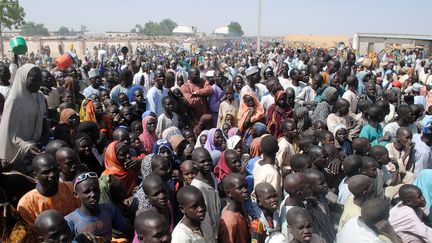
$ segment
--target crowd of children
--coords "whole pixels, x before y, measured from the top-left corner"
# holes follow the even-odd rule
[[[0,151],[1,168],[0,181],[0,198],[2,242],[84,242],[263,243],[432,242],[432,104],[432,84],[429,79],[431,61],[420,56],[409,62],[416,52],[405,53],[406,60],[374,60],[348,52],[346,56],[331,56],[323,49],[313,53],[300,49],[284,48],[276,43],[257,54],[238,49],[215,49],[211,52],[191,53],[173,58],[156,58],[123,54],[122,63],[98,62],[88,56],[80,65],[61,70],[54,66],[37,66],[30,61],[11,73],[5,64],[0,65],[1,94]]]

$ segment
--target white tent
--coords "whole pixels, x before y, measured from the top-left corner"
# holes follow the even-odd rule
[[[192,35],[196,33],[197,29],[195,26],[177,26],[173,29],[172,33],[176,35]]]

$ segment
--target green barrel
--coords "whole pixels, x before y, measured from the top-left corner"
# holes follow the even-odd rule
[[[10,43],[12,50],[13,53],[18,55],[22,55],[26,53],[27,51],[27,46],[26,42],[24,38],[20,36],[14,36],[10,41]]]

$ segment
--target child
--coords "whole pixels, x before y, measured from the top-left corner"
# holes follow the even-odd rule
[[[334,145],[334,134],[327,130],[324,130],[320,132],[319,137],[319,142],[322,146],[330,144],[330,145]]]
[[[288,194],[285,198],[280,205],[279,221],[281,228],[281,232],[283,233],[287,240],[291,240],[293,237],[288,231],[286,219],[286,215],[289,209],[295,206],[305,207],[304,202],[306,195],[311,193],[309,183],[306,177],[303,173],[294,173],[292,174],[288,174],[284,179],[283,183],[284,189]]]
[[[394,188],[398,184],[399,174],[399,167],[397,163],[392,163],[395,168],[395,172],[390,172],[387,167],[390,161],[389,154],[386,148],[380,145],[376,145],[369,151],[369,156],[376,160],[378,163],[377,177],[375,181],[376,185],[375,186],[377,196],[380,197],[389,196],[387,197],[392,198],[399,192],[399,187]]]
[[[185,185],[190,185],[192,181],[196,176],[197,174],[197,170],[195,166],[194,168],[193,161],[191,160],[186,160],[180,165],[180,169],[182,176],[184,186]]]
[[[294,140],[298,137],[297,130],[297,124],[292,120],[288,119],[283,122],[281,127],[282,133],[282,137],[278,141],[279,150],[276,155],[278,166],[280,170],[281,175],[286,175],[291,171],[291,167],[289,163],[292,156],[297,152],[294,144]]]
[[[235,118],[237,114],[237,111],[239,107],[239,100],[235,99],[234,96],[234,90],[232,86],[228,85],[224,87],[224,94],[225,100],[224,100],[220,103],[217,122],[217,127],[221,127],[221,125],[225,122],[227,122],[228,116],[228,115],[233,118],[230,123],[233,127],[237,125]]]
[[[287,95],[284,91],[280,90],[276,92],[273,104],[269,106],[267,113],[267,117],[266,124],[268,130],[271,135],[278,139],[282,136],[281,126],[284,124],[284,120],[288,118],[292,118],[293,114],[292,108],[288,105],[287,100]]]
[[[362,166],[362,159],[360,156],[356,155],[351,155],[347,157],[342,161],[342,167],[345,174],[346,175],[339,185],[338,190],[338,194],[337,203],[341,205],[344,205],[346,201],[353,194],[349,191],[348,186],[348,180],[353,176],[360,174],[360,169]]]
[[[256,185],[255,189],[255,193],[257,198],[257,206],[255,207],[256,217],[252,220],[250,230],[251,238],[251,242],[262,243],[266,242],[267,238],[279,232],[280,232],[278,205],[279,198],[273,186],[267,182],[263,182]]]
[[[277,141],[273,136],[268,135],[261,138],[261,145],[263,156],[263,158],[255,163],[255,166],[252,173],[254,180],[254,189],[259,183],[266,182],[271,184],[275,189],[279,197],[282,195],[281,184],[281,176],[277,167],[276,160],[276,154],[279,149]]]
[[[184,129],[182,132],[183,137],[191,144],[195,145],[196,141],[197,141],[195,135],[191,129]]]
[[[238,121],[238,126],[241,132],[246,132],[252,127],[254,123],[261,121],[265,116],[265,114],[264,109],[262,105],[259,101],[258,98],[254,92],[247,92],[243,95],[242,99],[243,101],[240,105],[239,110],[237,115]]]
[[[121,117],[119,123],[118,121],[118,126],[123,126],[127,128],[129,128],[130,127],[132,122],[134,121],[134,117],[132,107],[128,106],[123,106],[120,110],[120,115]]]
[[[125,230],[126,221],[125,220],[118,209],[114,206],[110,204],[99,204],[100,191],[97,173],[91,172],[81,174],[76,177],[73,184],[74,192],[73,191],[74,196],[80,200],[81,206],[71,213],[66,216],[65,218],[74,236],[84,233],[90,233],[94,235],[103,242],[111,241],[112,228],[121,231]]]
[[[162,100],[162,105],[164,110],[162,114],[160,115],[159,115],[157,124],[156,133],[159,138],[161,138],[162,134],[162,133],[165,129],[169,127],[174,126],[178,127],[179,125],[178,115],[174,112],[175,106],[175,101],[172,97],[168,96],[164,96]]]
[[[145,194],[148,198],[149,204],[157,210],[157,212],[164,216],[170,226],[168,231],[172,232],[174,225],[174,221],[172,209],[172,205],[169,200],[168,190],[165,183],[160,176],[156,175],[150,175],[143,180],[142,185]]]
[[[184,215],[183,219],[177,224],[172,233],[172,243],[203,243],[208,242],[205,237],[201,228],[201,223],[204,219],[206,214],[206,207],[203,195],[200,190],[193,186],[186,186],[181,188],[177,194],[177,200],[179,204],[181,210]]]
[[[77,174],[81,166],[79,159],[75,151],[67,147],[63,147],[59,149],[58,149],[55,156],[58,166],[60,170],[60,180],[64,182],[68,182],[72,183],[73,180]]]
[[[305,154],[295,154],[290,158],[291,172],[296,173],[300,173],[304,172],[305,169],[311,168],[312,164],[312,160],[309,155]]]
[[[360,174],[366,175],[367,176],[375,180],[377,176],[377,169],[379,166],[376,160],[371,157],[367,156],[363,157],[362,158],[362,165],[360,168]],[[375,192],[378,190],[374,189]]]
[[[232,127],[235,127],[236,122],[235,115],[231,114],[226,114],[225,120],[224,121],[225,123],[229,123]]]
[[[35,221],[35,227],[38,234],[40,242],[72,242],[72,236],[68,225],[62,214],[55,210],[46,210],[37,217]]]
[[[202,223],[202,230],[208,242],[216,242],[218,233],[218,228],[220,216],[220,209],[221,205],[217,190],[217,182],[212,172],[213,170],[213,162],[209,152],[203,147],[200,147],[195,149],[192,153],[192,159],[194,162],[194,166],[197,168],[198,172],[196,176],[192,181],[191,185],[199,189],[203,194],[206,206],[206,214],[203,222]]]
[[[139,137],[140,133],[141,135],[143,131],[142,122],[138,120],[134,120],[134,122],[133,120],[130,126],[130,129],[129,129],[131,133],[134,133],[138,135]]]
[[[171,243],[171,234],[170,234],[168,221],[160,214],[155,210],[150,210],[139,213],[135,219],[134,224],[137,236],[137,241],[134,240],[133,242],[146,243],[150,242],[167,243]]]
[[[371,147],[370,142],[368,138],[360,137],[362,138],[358,138],[354,139],[352,145],[354,154],[360,156],[367,156]]]
[[[244,177],[240,174],[234,173],[229,174],[223,179],[224,189],[227,195],[231,200],[222,212],[221,219],[219,226],[219,233],[218,240],[219,242],[234,243],[243,243],[250,242],[249,236],[248,217],[246,213],[245,206],[245,202],[249,199],[249,195],[246,181]]]
[[[380,124],[383,120],[384,118],[383,111],[381,107],[375,105],[375,106],[370,107],[368,110],[368,124],[364,126],[361,130],[359,137],[361,137],[368,138],[372,146],[380,144],[381,145],[385,146],[391,138],[389,135],[383,135],[383,129],[381,125]]]
[[[306,209],[299,207],[293,207],[287,212],[286,219],[288,227],[289,232],[292,234],[293,238],[289,243],[325,243],[317,234],[313,233],[313,229],[312,226],[311,221],[307,213]]]
[[[373,183],[372,179],[367,176],[363,175],[355,175],[349,179],[348,183],[348,187],[353,196],[350,196],[344,205],[344,209],[338,225],[338,231],[341,231],[344,225],[351,219],[360,216],[361,212],[361,207],[363,203],[373,195],[372,187],[373,189]]]
[[[214,172],[216,177],[219,181],[223,181],[224,177],[233,172],[236,173],[240,172],[242,168],[242,164],[240,159],[240,155],[236,151],[231,149],[227,149],[226,151],[222,153],[221,157],[218,163],[215,167]]]
[[[123,93],[120,93],[118,97],[119,104],[118,104],[120,109],[127,106],[130,106],[129,100],[127,94]]]
[[[144,113],[146,110],[146,102],[143,93],[142,89],[137,89],[133,91],[133,102],[131,102],[132,107],[134,111],[134,115],[137,117],[141,117],[142,113]]]

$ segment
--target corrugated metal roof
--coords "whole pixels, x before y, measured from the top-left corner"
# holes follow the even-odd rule
[[[432,35],[421,35],[403,34],[394,34],[376,33],[355,33],[359,36],[357,37],[367,37],[384,38],[403,39],[407,39],[426,40],[432,40]]]

